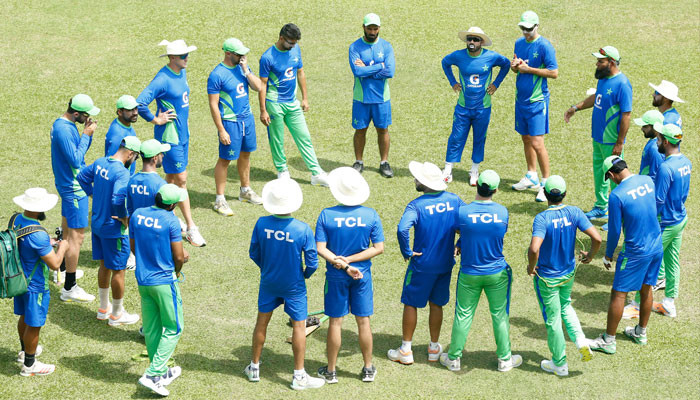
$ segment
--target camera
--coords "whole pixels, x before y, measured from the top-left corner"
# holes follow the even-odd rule
[[[63,231],[62,227],[57,227],[55,231],[56,239],[58,241],[59,241],[63,240]]]

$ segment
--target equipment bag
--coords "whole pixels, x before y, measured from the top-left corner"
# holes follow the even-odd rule
[[[48,232],[40,225],[31,225],[18,229],[14,229],[14,222],[19,213],[15,213],[10,219],[8,225],[8,229],[0,232],[0,298],[10,298],[21,295],[27,292],[28,283],[32,278],[39,263],[38,261],[28,279],[25,276],[20,260],[18,239],[35,232],[41,231]]]

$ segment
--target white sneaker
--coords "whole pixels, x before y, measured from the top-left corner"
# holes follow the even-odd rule
[[[173,381],[181,375],[182,371],[181,367],[179,366],[173,366],[175,367],[168,368],[167,372],[161,376],[161,380],[160,381],[164,387],[165,386],[166,386],[173,382]]]
[[[436,349],[431,349],[430,344],[428,347],[428,361],[431,362],[435,362],[439,360],[440,355],[443,351],[443,347],[438,343],[438,348]]]
[[[245,192],[240,191],[239,194],[239,201],[243,202],[247,202],[251,203],[255,205],[261,205],[263,202],[262,198],[251,189],[250,189]]]
[[[35,360],[34,364],[30,367],[22,366],[20,373],[20,375],[26,377],[38,375],[39,376],[49,375],[55,371],[55,365],[49,364],[44,364],[37,360]]]
[[[17,363],[23,364],[24,362],[25,356],[25,352],[23,351],[18,352]],[[36,357],[40,356],[43,351],[43,347],[41,345],[37,345],[37,347],[35,351],[35,357]]]
[[[126,268],[127,271],[131,271],[135,270],[136,266],[136,260],[135,256],[133,252],[131,252],[127,261]]]
[[[540,186],[539,189],[538,193],[535,200],[537,201],[535,202],[546,202],[547,200],[546,196],[545,195],[545,191],[543,186]]]
[[[159,376],[154,377],[144,374],[138,381],[139,384],[149,389],[155,393],[161,396],[168,396],[169,392],[167,388],[163,385]]]
[[[539,187],[539,181],[535,181],[531,180],[526,174],[526,176],[522,178],[519,182],[513,185],[512,184],[512,189],[517,191],[521,191],[532,188],[536,188]]]
[[[87,293],[80,287],[76,284],[74,287],[69,290],[65,290],[65,288],[62,288],[61,291],[60,299],[65,302],[85,302],[83,303],[91,302],[95,300],[95,296],[91,295]]]
[[[522,363],[522,357],[516,354],[512,354],[510,360],[504,360],[498,359],[498,371],[505,372],[509,371],[514,368],[519,367]]]
[[[290,177],[289,171],[287,170],[279,172],[278,173],[277,175],[278,179],[289,179]]]
[[[461,367],[461,363],[459,358],[452,360],[449,358],[448,353],[441,353],[439,357],[440,364],[444,366],[449,370],[454,372],[459,371],[460,371]]]
[[[328,176],[326,172],[323,172],[317,175],[313,175],[311,178],[311,184],[314,185],[319,185],[324,187],[328,187],[329,186],[328,181]]]
[[[260,381],[259,368],[254,368],[249,364],[244,368],[244,373],[247,377],[250,382],[258,382]]]
[[[53,281],[55,284],[62,285],[65,281],[65,277],[66,271],[55,271],[54,269],[53,274]],[[84,275],[84,271],[80,269],[76,269],[76,280],[81,279]]]
[[[136,323],[140,318],[138,314],[130,314],[124,310],[123,310],[119,317],[114,317],[114,315],[110,315],[108,323],[110,327],[111,326],[127,325]]]
[[[557,376],[569,376],[568,367],[567,363],[561,366],[557,366],[550,360],[541,360],[541,369],[547,372],[552,373]]]
[[[409,365],[413,364],[414,360],[412,351],[404,352],[400,347],[396,349],[389,349],[387,355],[389,360],[401,363],[399,364]]]
[[[472,172],[474,171],[470,172],[470,186],[474,187],[477,186],[478,182],[478,171],[476,172]]]
[[[222,201],[216,201],[214,204],[214,210],[218,212],[220,214],[224,216],[233,216],[234,214],[226,200]]]
[[[109,319],[110,315],[112,312],[112,304],[110,303],[106,309],[98,309],[96,318],[99,320],[105,320]]]
[[[295,390],[300,390],[320,388],[325,384],[325,380],[323,379],[309,376],[305,371],[304,375],[300,377],[294,376],[292,381],[291,388]]]
[[[442,175],[443,179],[445,183],[451,183],[453,179],[451,172],[449,173],[446,172],[446,170],[443,170]]]
[[[196,247],[202,247],[206,246],[206,242],[202,236],[199,232],[198,227],[194,226],[188,230],[187,231],[186,236],[186,240],[191,244]]]

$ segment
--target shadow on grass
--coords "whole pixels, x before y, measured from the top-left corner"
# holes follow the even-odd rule
[[[542,203],[537,203],[533,201],[527,201],[525,202],[515,203],[508,206],[507,208],[510,214],[520,214],[529,215],[532,219],[539,213],[543,211]]]
[[[253,182],[260,182],[264,183],[277,178],[276,170],[271,165],[267,168],[262,168],[251,165],[250,170],[250,180]],[[232,161],[229,165],[227,177],[227,182],[240,182],[237,170],[236,161]],[[201,175],[214,178],[214,167],[201,171]],[[265,165],[269,164],[269,160],[254,160],[250,163],[261,165]]]
[[[102,361],[104,356],[97,354],[89,354],[84,356],[72,357],[60,357],[60,364],[61,366],[75,371],[81,375],[104,383],[131,383],[136,384],[141,375],[127,372],[131,366],[129,362],[120,362],[112,361],[108,362]]]
[[[572,305],[575,310],[592,314],[607,313],[610,297],[610,291],[593,291],[579,296],[575,296],[572,301]]]
[[[10,349],[6,348],[0,348],[0,360],[4,360],[0,364],[0,374],[7,376],[14,376],[19,374],[21,366],[15,362],[17,357],[17,352],[20,348],[18,343],[17,345],[17,350]]]
[[[495,352],[495,342],[494,345],[494,351],[488,351],[484,350],[476,351],[463,351],[461,359],[461,370],[454,374],[461,375],[468,374],[471,370],[480,369],[497,372],[498,364],[498,358]],[[520,351],[513,349],[512,354],[519,354],[523,359],[523,364],[516,369],[534,373],[543,373],[540,367],[540,361],[546,358],[534,351]],[[438,362],[434,363],[430,363],[434,368],[443,369],[447,369]],[[465,349],[469,347],[469,341],[468,339]]]
[[[290,384],[293,372],[294,362],[291,346],[290,347],[288,353],[281,354],[264,347],[261,355],[260,372],[261,379],[267,380],[284,385],[286,387]],[[202,367],[210,368],[215,368],[221,364],[227,364],[233,376],[243,382],[247,382],[247,377],[243,374],[243,370],[250,361],[251,357],[251,345],[243,345],[232,350],[234,360],[210,360],[201,364]],[[305,368],[311,376],[316,371],[309,362],[309,360],[305,360]],[[221,372],[221,369],[214,369],[209,372]],[[178,356],[178,360],[184,359],[182,356]]]

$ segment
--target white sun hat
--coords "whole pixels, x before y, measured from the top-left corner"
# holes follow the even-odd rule
[[[299,209],[303,201],[303,195],[299,184],[291,178],[274,179],[267,183],[262,190],[263,206],[265,210],[272,214],[286,214],[291,213]]]
[[[415,161],[411,161],[409,164],[409,169],[412,175],[421,183],[430,189],[438,191],[445,190],[447,187],[443,177],[442,172],[438,166],[429,162],[422,163]]]
[[[329,173],[328,178],[330,190],[335,199],[342,204],[348,206],[353,206],[362,204],[367,200],[370,194],[370,189],[368,184],[361,174],[356,170],[350,167],[339,167]]]
[[[467,36],[476,36],[482,38],[482,46],[488,46],[492,45],[492,41],[484,32],[481,28],[477,27],[471,27],[466,31],[459,31],[458,36],[462,41],[466,42]]]
[[[678,87],[670,81],[662,80],[659,86],[649,83],[650,88],[651,87],[660,94],[664,97],[670,100],[677,102],[684,103],[684,101],[678,97]]]
[[[159,56],[160,57],[164,57],[170,55],[183,55],[191,52],[197,50],[197,46],[187,46],[184,40],[180,39],[171,42],[167,41],[169,40],[164,40],[159,43],[159,46],[166,46],[166,53]]]
[[[45,212],[53,208],[57,203],[59,197],[55,194],[49,194],[45,188],[30,188],[25,191],[23,195],[20,195],[13,198],[14,203],[21,207],[24,210],[34,212]]]

